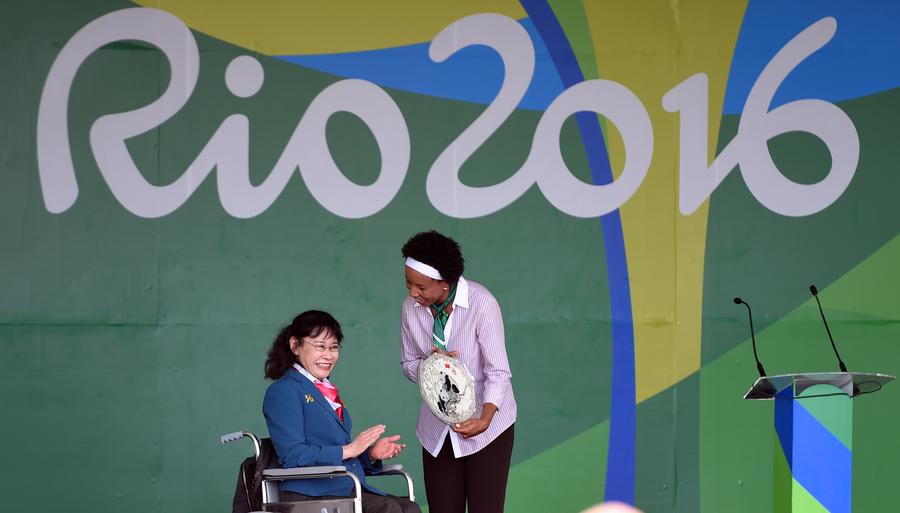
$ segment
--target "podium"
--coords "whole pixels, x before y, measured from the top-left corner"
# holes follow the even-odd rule
[[[775,400],[774,424],[776,437],[774,460],[774,487],[773,491],[774,513],[850,513],[852,501],[852,401],[855,397],[878,391],[896,377],[878,373],[842,372],[817,372],[759,377],[744,396],[746,400]]]

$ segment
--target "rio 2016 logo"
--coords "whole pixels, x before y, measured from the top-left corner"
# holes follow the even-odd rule
[[[162,125],[184,106],[197,85],[200,53],[192,33],[180,19],[161,10],[132,8],[109,13],[86,25],[67,42],[52,65],[41,96],[37,126],[37,152],[41,189],[47,211],[62,214],[77,200],[78,188],[68,135],[68,103],[74,76],[88,57],[103,46],[121,40],[139,40],[156,46],[167,57],[172,76],[166,91],[152,103],[132,111],[106,115],[95,120],[90,129],[90,145],[103,177],[119,203],[137,216],[154,219],[171,213],[185,203],[208,175],[216,168],[219,199],[227,214],[239,218],[253,218],[270,207],[297,169],[313,197],[331,213],[346,218],[363,218],[377,213],[393,200],[406,176],[410,154],[410,133],[399,107],[383,89],[365,80],[345,79],[326,87],[312,100],[266,180],[255,186],[249,179],[249,120],[243,114],[228,115],[180,178],[162,187],[146,182],[128,150],[125,141]],[[427,198],[438,211],[458,219],[485,216],[507,207],[536,183],[545,198],[559,210],[574,217],[598,217],[621,207],[639,188],[650,168],[654,146],[652,125],[647,110],[631,90],[612,80],[587,80],[565,90],[547,108],[537,124],[528,156],[522,167],[501,183],[474,188],[459,182],[459,168],[511,115],[528,89],[535,67],[535,51],[527,32],[512,18],[494,14],[476,14],[456,21],[438,34],[430,45],[430,58],[441,63],[469,45],[485,45],[500,54],[505,70],[502,86],[493,101],[431,164],[426,183]],[[784,216],[807,216],[823,210],[841,196],[854,176],[859,158],[859,139],[853,122],[840,108],[823,100],[799,99],[769,110],[775,91],[795,67],[831,40],[838,26],[833,18],[823,18],[799,33],[774,56],[754,83],[742,111],[737,134],[712,162],[708,163],[708,82],[705,74],[695,74],[668,91],[661,100],[665,110],[679,114],[679,208],[685,216],[697,210],[737,165],[750,192],[765,207]],[[625,161],[619,176],[609,184],[589,185],[573,176],[562,157],[558,138],[563,124],[572,114],[585,111],[599,113],[615,126],[624,141]],[[329,118],[339,111],[356,115],[372,132],[382,158],[378,178],[370,185],[357,185],[345,177],[329,153],[324,129]],[[822,141],[831,153],[831,169],[817,184],[799,184],[783,176],[771,158],[767,140],[788,132],[808,132]],[[263,67],[251,56],[239,56],[226,68],[225,81],[230,92],[239,97],[253,97],[264,83]]]

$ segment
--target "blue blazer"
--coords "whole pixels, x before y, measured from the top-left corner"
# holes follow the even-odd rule
[[[344,465],[359,478],[364,490],[384,496],[382,491],[367,485],[364,472],[377,473],[382,469],[381,461],[371,461],[367,451],[358,457],[342,460],[343,446],[351,442],[352,423],[347,407],[343,409],[344,422],[340,420],[335,411],[311,381],[293,368],[289,368],[284,375],[268,387],[263,404],[263,410],[270,436],[281,464],[283,468]],[[353,482],[349,477],[328,479],[287,480],[281,483],[280,489],[311,496],[348,496],[352,494]]]

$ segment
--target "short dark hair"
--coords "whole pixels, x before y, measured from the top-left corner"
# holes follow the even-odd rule
[[[418,233],[409,238],[401,250],[403,257],[409,257],[435,268],[448,283],[453,284],[457,283],[464,270],[464,261],[459,244],[454,240],[436,231],[432,230]]]
[[[281,329],[270,348],[265,365],[265,377],[274,380],[280,378],[296,361],[296,357],[290,346],[290,337],[295,337],[302,342],[304,337],[314,337],[324,332],[331,334],[341,343],[343,336],[340,325],[336,319],[329,313],[317,310],[308,310],[296,316],[291,323]]]

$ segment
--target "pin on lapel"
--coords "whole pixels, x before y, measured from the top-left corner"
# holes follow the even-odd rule
[[[307,394],[306,393],[305,398],[306,403],[309,403],[314,402],[314,398],[309,394]]]

